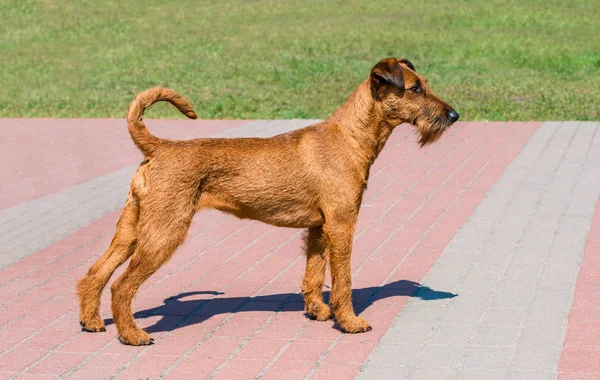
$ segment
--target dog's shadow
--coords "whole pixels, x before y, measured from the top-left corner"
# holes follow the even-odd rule
[[[180,327],[203,322],[215,315],[234,312],[238,313],[262,311],[281,312],[296,312],[305,310],[301,295],[296,293],[283,293],[250,297],[219,297],[224,293],[212,291],[197,291],[181,293],[165,300],[163,305],[155,308],[139,311],[133,315],[137,318],[143,318],[151,316],[180,316],[182,320],[187,316],[195,316],[191,318],[187,318],[184,323],[173,323],[171,318],[162,318],[153,325],[144,329],[150,333],[172,331]],[[436,300],[452,298],[458,295],[453,293],[435,290],[412,281],[401,280],[378,287],[370,287],[353,290],[352,297],[355,311],[359,314],[375,302],[391,297],[413,297],[425,300]],[[183,300],[185,297],[199,296],[203,299]],[[330,291],[323,292],[325,301],[328,302]],[[105,324],[109,325],[114,323],[113,319],[105,319]],[[335,328],[339,328],[336,323]]]

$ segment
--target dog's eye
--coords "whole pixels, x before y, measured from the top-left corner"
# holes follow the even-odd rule
[[[422,93],[423,91],[422,87],[421,87],[417,85],[418,86],[414,86],[410,88],[409,87],[409,91],[416,93]]]

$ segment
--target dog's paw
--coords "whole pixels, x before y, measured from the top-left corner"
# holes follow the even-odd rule
[[[119,339],[123,344],[136,346],[149,345],[153,344],[154,340],[149,334],[142,330],[133,330],[125,334],[120,335]]]
[[[94,316],[93,318],[86,320],[80,320],[80,324],[82,327],[82,331],[89,332],[105,332],[106,330],[103,320],[98,316]]]
[[[308,306],[306,311],[307,315],[311,320],[326,321],[332,318],[333,316],[332,310],[330,306],[322,302],[320,303],[314,303]]]
[[[347,333],[362,333],[367,332],[372,330],[372,328],[366,320],[362,318],[358,317],[346,319],[342,322],[339,322],[342,330]]]

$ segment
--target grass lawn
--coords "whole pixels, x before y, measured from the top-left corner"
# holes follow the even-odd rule
[[[409,58],[428,79],[433,90],[458,109],[464,120],[600,120],[600,3],[596,0],[523,0],[401,1],[380,0],[308,1],[252,0],[157,1],[5,0],[0,3],[0,55],[0,117],[124,117],[134,94],[156,84],[174,88],[191,101],[200,118],[272,119],[281,118],[325,118],[340,105],[379,59],[392,56]],[[150,109],[148,117],[184,117],[163,103]]]

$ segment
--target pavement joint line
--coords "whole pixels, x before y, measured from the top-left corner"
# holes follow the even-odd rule
[[[410,148],[406,150],[401,154],[373,173],[373,178],[390,166],[395,163],[401,158],[405,156],[407,154],[415,149],[416,149],[416,145],[412,144]],[[408,134],[407,134],[403,136],[401,140],[394,144],[394,146],[396,146],[400,145],[408,140]]]
[[[125,174],[109,179],[94,185],[89,190],[96,190],[104,184],[109,184],[115,182],[119,179],[126,176]],[[0,223],[0,228],[10,224],[14,226],[18,227],[22,226],[26,224],[29,226],[29,222],[33,219],[30,219],[20,224],[15,225],[14,221],[10,219],[6,219]],[[39,217],[43,216],[47,214],[51,211],[63,208],[60,206],[51,206],[42,213],[31,216],[36,218],[34,220],[39,220]],[[94,199],[97,197],[87,197],[90,193],[89,191],[87,192],[77,193],[72,200],[78,200],[82,198],[85,200]],[[96,177],[92,179],[78,184],[72,185],[75,186],[80,185],[89,182],[102,177]],[[131,166],[135,165],[135,162],[126,166],[113,172],[117,172]],[[4,211],[19,207],[24,203],[21,203],[7,209],[1,210]],[[35,209],[30,209],[25,212],[25,215],[30,214]],[[37,200],[44,196],[40,196],[32,199],[26,202]]]
[[[437,168],[461,147],[473,136],[469,134],[464,140],[448,153],[416,181],[407,189],[385,210],[375,220],[368,225],[369,229],[380,222],[400,201],[404,199],[407,194],[419,183]],[[440,145],[435,145],[432,149],[426,152],[418,159],[391,180],[389,183],[395,182],[403,176],[407,171],[421,163],[422,160],[428,155],[435,151]],[[357,234],[354,238],[353,242],[356,242],[363,234],[367,232],[367,228]],[[372,201],[375,197],[375,195],[367,201],[368,202]]]
[[[12,227],[20,227],[26,224],[29,228],[29,230],[42,226],[48,226],[48,223],[42,219],[42,217],[57,209],[62,209],[62,205],[57,205],[46,210],[40,214],[34,215],[35,219],[30,219],[20,224],[12,225]],[[82,192],[75,196],[71,201],[78,201],[78,198],[83,198],[83,202],[87,202],[91,200],[97,200],[98,195],[92,192]],[[105,182],[96,185],[88,190],[93,190],[97,189],[103,185],[109,184],[118,180],[126,176],[120,176],[122,177],[112,178]],[[111,188],[108,193],[104,192],[103,195],[110,194],[114,192],[119,192],[124,190],[121,188]],[[22,236],[27,232],[21,232],[23,233],[7,237],[10,239],[15,239]],[[23,246],[27,242],[21,242],[19,245],[8,247],[14,249]],[[48,231],[44,230],[44,231],[32,238],[34,239],[44,235]],[[66,221],[58,225],[63,226],[70,222]],[[66,212],[59,215],[60,216],[69,215]],[[5,225],[10,224],[10,220],[9,219]],[[32,220],[36,221],[32,224],[30,224]],[[56,225],[52,225],[51,228],[56,227]],[[85,205],[90,203],[81,203]],[[87,197],[88,195],[92,196]],[[14,207],[20,206],[18,205]]]
[[[52,277],[20,293],[16,296],[10,299],[0,303],[0,307],[12,302],[25,295],[37,289],[42,286],[47,284],[58,278],[59,278],[86,263],[90,261],[90,258],[77,264],[74,264],[63,271],[59,272]],[[95,237],[88,242],[77,248],[82,248],[104,237],[109,234],[104,234]],[[49,264],[61,258],[68,253],[64,254],[46,263]],[[4,329],[2,327],[0,330]]]
[[[0,327],[0,331],[10,328],[13,324],[25,318],[27,314],[24,314],[20,316]],[[49,303],[61,296],[62,296],[70,291],[70,289],[66,289],[61,292],[44,301],[44,305]],[[0,354],[0,357],[4,355],[6,353],[5,352]]]
[[[71,341],[77,336],[81,334],[81,332],[75,334],[70,338],[61,343],[56,345],[45,355],[36,361],[20,371],[16,372],[10,379],[14,379],[27,371],[34,366],[38,364],[54,353],[62,347]],[[43,328],[33,333],[14,346],[11,350],[3,352],[2,356],[11,351],[22,343],[31,339],[45,331],[49,328],[54,324],[57,323],[68,315],[68,313],[65,313],[54,321],[49,324]]]
[[[422,242],[427,235],[436,225],[439,220],[444,217],[449,209],[464,192],[478,177],[483,171],[504,148],[509,143],[510,139],[516,133],[516,129],[511,136],[507,137],[505,142],[497,151],[479,170],[466,186],[462,188],[452,201],[448,204],[442,212],[423,234],[419,237],[415,243],[380,285],[379,289],[374,292],[364,304],[369,306],[369,303],[376,295],[381,287],[385,285],[389,280],[397,271],[421,242]],[[454,169],[450,175],[439,185],[435,188],[434,193],[442,186],[468,161],[499,131],[497,130],[489,135],[458,167]],[[305,378],[306,380],[313,376],[316,371],[320,366],[328,354],[332,351],[342,338],[341,333],[325,351]],[[356,270],[357,274],[366,264],[390,239],[387,239],[377,247],[371,255],[367,257],[361,266]],[[430,199],[433,195],[432,193],[408,218],[404,220],[399,228],[391,233],[394,234],[401,228],[422,208],[424,203]],[[366,305],[359,310],[358,315],[366,309]]]
[[[63,375],[63,378],[66,378],[70,376],[82,367],[88,362],[98,355],[102,353],[107,347],[114,343],[114,339],[108,342],[94,353],[93,353],[85,360],[80,363],[75,367],[70,370],[70,371]],[[248,225],[252,223],[248,223],[241,228],[237,230],[233,233],[222,239],[218,242],[212,245],[211,248],[215,246],[223,241],[228,239],[236,233],[248,226]],[[182,326],[180,325],[186,322],[182,319],[181,323],[176,324],[177,327]],[[186,317],[186,319],[196,311],[195,309]],[[76,307],[71,309],[66,313],[68,313],[78,308]],[[161,340],[165,338],[168,334],[166,334],[159,339]],[[140,354],[148,350],[150,348],[145,348]],[[160,306],[152,310],[156,311]],[[77,335],[83,334],[85,332],[81,332]],[[116,374],[110,377],[113,378],[117,375]],[[147,318],[145,316],[142,320]]]
[[[45,263],[46,265],[52,263],[65,256],[92,243],[97,240],[114,234],[114,232],[110,232],[95,236],[85,243],[83,243]],[[0,304],[1,306],[18,298],[59,277],[65,272],[61,272],[59,275],[53,277],[47,281],[34,286],[24,291],[17,296]],[[188,241],[192,241],[197,238],[205,235],[211,231],[219,227],[223,222],[221,221],[216,225],[211,227],[205,231],[200,232]],[[66,272],[75,269],[81,265],[89,262],[94,259],[98,258],[98,254],[94,254],[90,258],[84,259],[79,263],[69,268]],[[44,268],[37,267],[7,282],[8,283],[21,278],[36,271],[40,271]],[[239,232],[239,230],[237,230],[232,233],[209,248],[217,245]],[[246,227],[248,225],[244,225],[240,230]],[[105,248],[101,254],[107,250]],[[170,277],[171,273],[166,275]],[[5,285],[3,284],[0,288]]]
[[[282,311],[291,301],[290,300],[301,293],[298,292],[291,295],[283,301],[279,308],[271,314],[263,324],[264,325],[259,326],[251,336],[246,338],[225,360],[222,364],[209,375],[209,379],[211,378],[235,356],[246,344],[260,333],[264,328],[268,326],[278,313]],[[271,280],[259,290],[243,304],[237,308],[235,312],[215,330],[211,331],[211,336],[223,325],[229,320],[250,301],[254,297],[259,294],[279,277],[277,276]],[[304,257],[304,255],[300,254],[285,268],[282,273],[286,272]],[[282,354],[283,348],[279,350]],[[298,334],[296,335],[301,335],[301,330]],[[208,338],[201,341],[205,342]],[[288,346],[292,344],[291,340]],[[191,349],[195,350],[196,346]]]
[[[415,161],[396,175],[389,181],[380,189],[367,199],[364,203],[366,205],[378,198],[383,192],[398,180],[408,171],[419,164],[426,157],[437,150],[442,148],[438,145],[433,145],[428,151],[424,152],[422,156],[418,157]],[[469,135],[464,141],[453,150],[447,154],[450,155],[472,137]],[[419,179],[419,181],[424,177],[429,174],[429,172],[436,168],[441,162],[439,163]],[[453,131],[451,136],[455,136],[461,131]],[[398,203],[395,203],[386,210],[386,212],[391,208],[392,208]],[[375,223],[384,217],[380,216],[374,223]],[[356,241],[360,236],[359,234],[355,239]],[[403,157],[405,155],[401,155],[398,159]]]
[[[232,319],[236,312],[240,310],[257,295],[283,275],[299,261],[305,256],[303,254],[299,254],[296,258],[273,278],[267,282],[267,283],[245,302],[237,308],[231,315],[226,318],[206,336],[201,339],[197,344],[193,346],[180,356],[180,358],[162,373],[159,377],[161,379],[167,375],[189,356],[194,350],[211,337],[224,325],[231,319]],[[299,294],[299,292],[291,295],[283,301],[281,306],[273,313],[261,327],[261,330],[269,324],[276,314],[283,310],[293,297]],[[188,317],[194,314],[197,311],[194,309],[188,316]],[[185,324],[185,321],[181,322]]]
[[[408,217],[393,231],[388,236],[373,252],[357,269],[356,273],[359,273],[368,262],[395,236],[425,205],[456,173],[459,170],[478,152],[482,149],[486,142],[487,142],[497,133],[502,131],[498,130],[491,134],[466,158],[457,166],[452,171],[440,184],[436,186]],[[432,171],[438,167],[436,166],[408,189],[401,195],[403,196],[407,194],[424,178]],[[443,163],[449,156],[446,156],[439,164]],[[419,238],[422,239],[423,235]],[[516,131],[512,134],[516,133]]]
[[[223,261],[221,261],[214,266],[207,272],[201,275],[192,282],[185,286],[182,290],[183,292],[199,282],[207,276],[211,274],[215,271],[220,268],[225,264],[236,257],[242,252],[249,248],[261,239],[273,229],[269,229],[257,237],[242,248],[232,253],[228,258]],[[194,258],[184,265],[191,265],[191,263],[196,261],[210,251],[206,249],[200,253],[194,256]],[[210,248],[218,246],[225,240],[233,235],[229,235],[227,238],[219,242]],[[161,283],[169,277],[163,277],[160,279],[160,284]],[[174,274],[180,271],[180,267],[179,267],[171,274]],[[249,222],[251,223],[246,224],[244,229],[255,223]],[[161,305],[154,309],[157,309],[163,306]],[[152,285],[153,286],[157,285],[159,282],[158,282]],[[239,232],[240,230],[235,232]]]
[[[556,125],[551,137],[546,142],[543,148],[539,153],[533,165],[531,165],[528,175],[524,176],[513,193],[502,213],[495,218],[492,224],[494,227],[505,217],[509,207],[516,198],[515,196],[518,192],[518,189],[522,188],[525,183],[534,169],[535,165],[547,150],[548,147],[553,140],[559,129]],[[407,379],[415,368],[415,362],[422,353],[424,349],[428,344],[435,331],[435,329],[449,305],[450,301],[446,300],[444,304],[443,310],[435,322],[431,324],[433,328],[427,335],[427,337],[418,354],[410,362],[406,377]],[[490,236],[494,234],[495,229],[491,228],[489,232],[485,235],[484,239],[476,249],[477,255],[481,254],[482,249]],[[459,281],[452,291],[455,292],[461,287],[462,282],[473,267],[472,265],[463,272]],[[492,295],[486,303],[486,307],[476,324],[479,325],[483,319],[487,310],[493,301],[495,292],[492,290]],[[468,348],[455,369],[455,373],[459,373],[463,368],[465,358],[469,351]],[[498,277],[499,278],[496,282],[495,288],[500,281],[504,273],[510,264],[510,261]],[[476,329],[472,334],[468,342],[474,341]],[[542,195],[539,195],[538,203],[542,200]],[[513,249],[513,255],[517,251]],[[468,343],[466,347],[471,347]]]
[[[511,258],[498,276],[494,287],[490,292],[491,294],[482,313],[474,326],[480,325],[494,299],[497,292],[497,287],[509,267],[516,252],[516,248],[522,240],[526,230],[530,224],[524,228],[520,237],[513,245]],[[551,142],[553,141],[559,129],[557,125],[552,135],[547,141],[544,147],[540,152],[536,160],[529,170],[529,175],[523,177],[523,179],[519,184],[518,189],[520,189],[527,181],[535,166],[546,151]],[[458,375],[463,369],[465,359],[473,345],[469,343],[474,341],[477,331],[476,327],[466,345],[467,349],[462,356],[454,372]],[[507,205],[504,209],[502,214],[494,220],[493,226],[505,217],[509,206],[516,197],[515,196],[519,190],[515,189]],[[433,324],[434,328],[429,333],[419,353],[421,354],[424,347],[428,345],[443,314],[443,311],[437,320]],[[477,248],[477,254],[479,255],[484,247],[488,237],[494,234],[496,228],[492,228],[485,237],[483,242]],[[472,265],[464,272],[454,290],[457,292],[467,274],[473,267]],[[415,361],[419,355],[415,355],[415,357],[410,364],[409,371],[406,376],[408,377],[415,368]],[[536,203],[538,207],[548,186],[540,193]],[[448,307],[449,301],[446,301],[443,310],[444,312]],[[532,216],[535,212],[535,205],[530,214]],[[571,137],[569,144],[573,141]]]
[[[299,293],[293,294],[283,301],[279,308],[271,314],[263,324],[257,328],[251,336],[244,339],[240,345],[233,350],[227,358],[210,374],[206,379],[211,379],[223,368],[224,368],[243,347],[260,333],[285,306],[289,303],[291,299]],[[275,277],[262,287],[246,302],[238,308],[234,314],[245,306],[249,302],[258,295],[273,282],[277,279]],[[305,256],[303,255],[298,255],[285,269],[286,272],[300,260]],[[301,233],[299,232],[294,234],[292,238],[285,242],[280,245],[283,246],[294,240]]]
[[[87,192],[81,192],[70,198],[71,201],[76,201],[83,200],[85,201],[97,199],[97,196],[90,196],[94,190],[97,190],[104,185],[114,183],[125,177],[129,177],[130,173],[119,173],[118,176],[105,179],[102,177],[96,177],[90,180],[78,184],[72,185],[75,186],[85,184],[101,178],[103,179],[89,188]],[[16,224],[17,227],[25,225],[30,226],[30,221],[32,220],[39,221],[40,217],[46,215],[51,211],[63,208],[61,206],[52,205],[40,214],[31,215],[36,219],[30,219],[20,224]],[[15,227],[14,221],[8,219],[1,223],[0,228],[10,224]],[[113,172],[124,171],[125,168],[140,164],[132,163]],[[34,209],[30,209],[25,212],[25,215],[31,214]],[[16,208],[22,205],[21,203],[5,210]],[[37,197],[29,201],[37,200],[43,197]],[[115,188],[111,188],[111,192],[115,190]]]
[[[219,292],[224,292],[234,283],[245,276],[245,275],[265,261],[274,254],[284,247],[292,243],[300,234],[300,230],[273,249],[259,261],[246,270],[230,283],[217,291]],[[165,338],[187,321],[187,319],[203,308],[209,301],[218,297],[218,295],[213,295],[206,300],[191,311],[188,315],[183,317],[181,321],[176,324],[172,331],[166,334],[163,334],[157,343]],[[247,301],[242,304],[232,312],[232,317],[257,295],[278,277],[276,277],[258,290],[255,295],[249,297]],[[149,348],[142,351],[123,366],[117,370],[117,372],[112,376],[116,376],[142,356]],[[264,236],[263,234],[253,242],[243,248],[240,252],[244,250]],[[143,319],[145,319],[155,314],[158,309],[165,305],[161,305],[153,310],[154,313]],[[302,256],[300,255],[292,261],[291,265],[295,264]],[[198,282],[199,279],[182,290],[182,292]],[[275,310],[273,314],[274,316],[277,312]],[[266,232],[274,230],[272,228]],[[240,350],[243,346],[239,346]],[[217,331],[212,331],[212,334]]]
[[[0,304],[2,306],[19,298],[58,278],[59,278],[77,268],[94,260],[97,260],[97,254],[96,254],[75,264],[63,271],[58,273],[49,279],[26,290],[20,293],[16,296]],[[78,249],[80,249],[96,241],[114,233],[111,232],[95,236],[87,242],[78,246],[63,254],[54,258],[46,263],[46,265],[54,262]],[[36,268],[35,270],[26,273],[18,277],[20,278],[28,274],[30,274],[36,271],[40,271],[44,268]],[[195,236],[205,235],[208,231],[204,231]],[[238,232],[237,230],[234,233],[226,237],[224,240]],[[106,250],[102,248],[100,255],[104,253]],[[6,325],[0,328],[1,331]],[[217,244],[221,242],[220,240]]]
[[[368,207],[369,203],[377,198],[389,187],[395,183],[398,179],[402,177],[404,173],[420,162],[423,158],[429,155],[437,149],[442,149],[437,147],[440,145],[433,145],[430,150],[426,152],[413,163],[409,166],[396,175],[389,181],[364,202],[364,205]],[[413,145],[411,148],[401,155],[394,160],[393,163],[397,162],[401,158],[407,154],[417,149],[417,145]],[[450,136],[455,136],[463,130],[461,129],[457,130],[450,130],[453,132],[448,135]],[[376,173],[380,172],[385,168],[392,165],[392,163],[390,163]],[[466,140],[470,139],[470,134],[466,139],[461,145],[463,145]]]
[[[46,261],[43,265],[48,265],[65,256],[70,254],[74,251],[84,247],[89,244],[93,241],[106,236],[110,234],[104,234],[98,235],[86,242],[82,243],[55,257],[50,260]],[[1,284],[0,285],[0,292],[5,286],[22,278],[23,277],[33,273],[42,269],[39,267],[34,267],[28,271]],[[11,300],[8,300],[0,304],[2,306]]]
[[[523,229],[520,236],[511,249],[511,254],[509,259],[504,267],[499,274],[493,288],[490,292],[491,295],[487,301],[486,305],[476,323],[475,328],[468,342],[473,342],[477,333],[477,326],[480,326],[490,307],[493,302],[498,291],[498,286],[511,264],[517,252],[517,248],[521,245],[525,236],[531,225],[531,218],[528,218],[528,223]],[[552,171],[551,177],[547,178],[543,189],[539,193],[529,216],[534,216],[548,190],[549,186],[556,177],[558,170],[576,135],[580,125],[578,125],[573,132],[566,147],[563,151],[560,160],[557,161],[557,166]],[[539,161],[547,151],[548,147],[555,138],[560,128],[557,126],[551,138],[547,142],[544,148],[540,153],[537,160],[532,164],[530,174]],[[459,373],[463,368],[465,359],[469,352],[471,345],[467,343],[467,348],[460,360],[455,372]],[[529,177],[528,175],[520,184],[519,188],[526,182]],[[516,190],[510,200],[515,199],[514,195],[518,192]],[[506,211],[510,208],[507,206],[504,210]],[[478,246],[478,253],[481,251]],[[447,301],[446,306],[449,305]],[[432,334],[429,335],[430,339]],[[436,323],[438,324],[439,319]],[[503,217],[505,216],[503,212]]]
[[[183,264],[179,265],[171,272],[157,280],[152,286],[162,282],[163,280],[168,278],[173,275],[191,265],[196,261],[209,252],[211,248],[217,247],[242,231],[250,227],[255,224],[255,221],[248,221],[230,234],[220,240],[209,247],[204,249],[200,252],[195,255],[189,260]],[[195,241],[197,239],[210,233],[220,227],[225,223],[225,220],[222,220],[202,233],[194,235],[194,237],[189,239],[189,242]]]
[[[267,319],[264,324],[257,328],[251,336],[244,339],[242,343],[232,351],[228,357],[224,359],[222,363],[206,377],[210,380],[230,362],[236,354],[240,352],[243,347],[253,339],[265,328],[266,328],[279,312],[288,304],[295,294],[286,299],[285,303],[278,311],[271,314]],[[280,357],[295,340],[299,336],[300,336],[310,322],[306,322],[304,326],[279,350],[272,360],[273,363]],[[261,374],[264,370],[266,374],[268,363],[266,367],[261,370]],[[298,257],[293,263],[294,264],[302,258]],[[263,376],[259,373],[256,378]]]
[[[548,245],[541,265],[536,276],[535,285],[526,305],[525,310],[529,309],[538,291],[538,284],[546,267],[546,265],[560,228],[563,223],[565,216],[569,209],[569,207],[573,201],[573,192],[580,181],[585,168],[590,156],[592,144],[598,132],[598,128],[596,128],[591,139],[589,140],[585,156],[581,163],[576,177],[569,190],[568,203],[562,207],[562,211],[557,221],[552,234],[551,240]],[[515,372],[511,368],[513,364],[518,342],[523,332],[525,319],[525,314],[522,314],[517,335],[513,343],[509,364],[509,373]],[[566,335],[566,328],[562,330],[561,343],[561,348]],[[558,362],[554,362],[554,367],[552,372],[556,373],[558,368]],[[581,124],[579,124],[573,136],[573,141],[580,128]],[[568,306],[570,311],[574,294]],[[568,148],[563,154],[562,158],[569,152]],[[558,176],[554,176],[552,180],[558,180]],[[582,262],[578,262],[579,269]],[[564,162],[561,158],[560,163],[563,164]],[[560,169],[560,164],[558,168],[555,173]]]
[[[78,306],[72,308],[67,311],[54,322],[49,324],[45,327],[33,333],[16,344],[10,349],[0,354],[0,358],[1,357],[7,354],[24,343],[25,342],[38,335],[49,328],[52,324],[67,316],[72,312],[78,308]],[[92,353],[89,358],[82,362],[68,373],[63,375],[65,377],[69,376],[78,369],[82,367],[83,365],[103,351],[106,347],[112,343],[112,340],[99,349],[96,353]],[[246,225],[218,242],[215,245],[229,238],[249,224]],[[72,340],[77,336],[84,334],[84,332],[80,331],[71,338],[63,343],[65,344]],[[84,264],[95,259],[95,255],[79,265]]]
[[[378,290],[367,300],[366,305],[376,296],[379,291],[397,271],[412,253],[421,243],[426,237],[432,229],[439,225],[439,221],[447,214],[450,209],[464,193],[499,154],[508,144],[510,140],[516,133],[516,131],[510,136],[509,136],[505,142],[494,154],[477,172],[471,180],[461,189],[453,200],[446,206],[442,212],[415,243],[387,277],[381,284]],[[478,150],[483,148],[482,145]]]
[[[262,370],[256,375],[255,379],[259,379],[264,376],[287,350],[307,328],[311,322],[310,320],[306,321],[304,325],[300,327],[299,331],[290,339],[288,341],[278,352]]]

